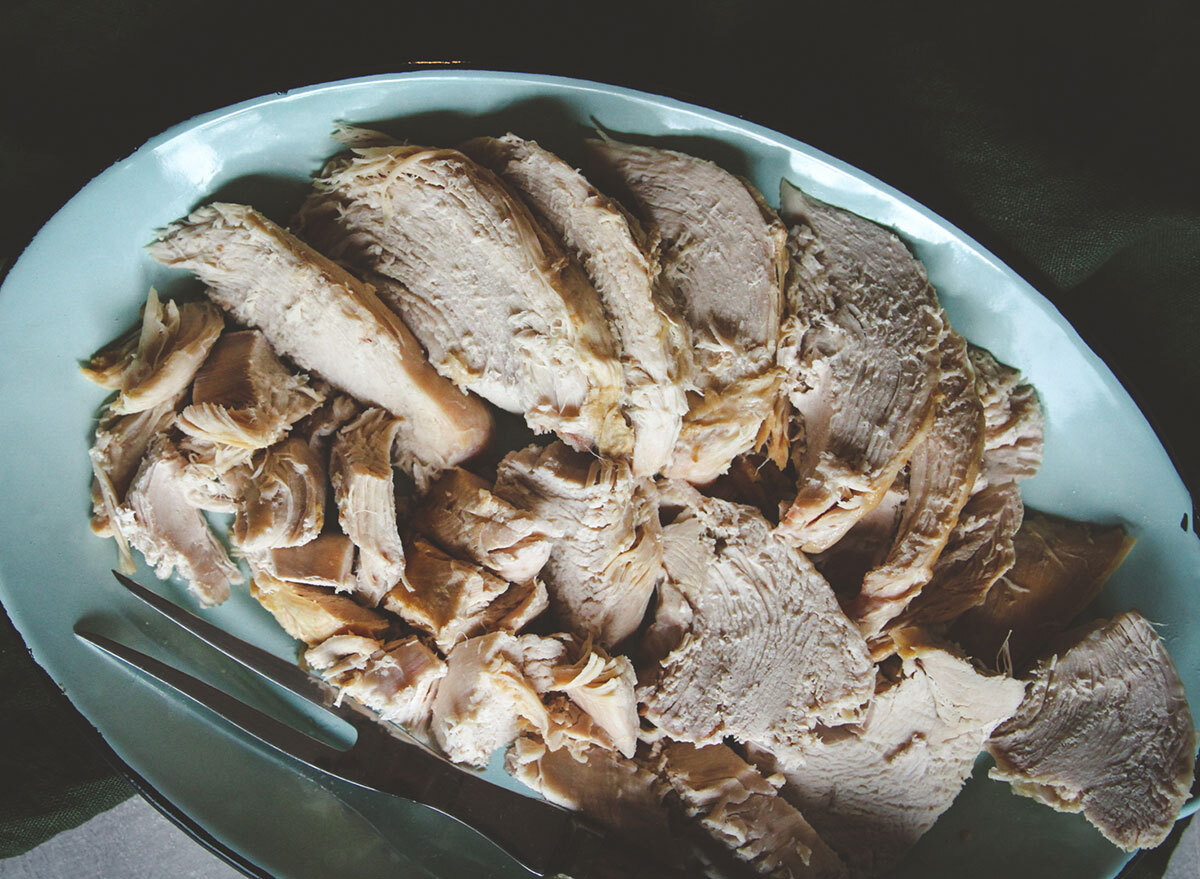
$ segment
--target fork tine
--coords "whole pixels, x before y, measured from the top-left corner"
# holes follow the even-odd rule
[[[346,753],[317,740],[271,717],[212,686],[167,664],[104,636],[75,628],[76,635],[117,660],[138,670],[207,709],[262,742],[313,767],[327,771]]]
[[[311,676],[298,666],[288,662],[261,648],[246,642],[211,624],[142,586],[130,578],[114,570],[113,574],[121,585],[137,598],[174,623],[267,680],[350,721],[362,720],[360,713],[346,705],[335,704],[336,692],[330,687]]]

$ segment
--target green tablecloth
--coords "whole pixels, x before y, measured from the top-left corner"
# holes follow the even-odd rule
[[[40,225],[87,180],[155,133],[194,114],[271,91],[350,76],[408,69],[413,61],[459,61],[477,67],[560,73],[660,92],[732,112],[799,138],[870,172],[931,207],[978,239],[1053,300],[1126,384],[1167,443],[1189,487],[1198,485],[1200,462],[1190,428],[1195,417],[1200,306],[1200,177],[1195,156],[1198,18],[1194,2],[1157,2],[1124,5],[923,3],[861,4],[839,9],[794,2],[458,3],[355,5],[211,1],[201,4],[8,0],[0,12],[2,94],[0,98],[0,260],[12,260]],[[83,723],[35,666],[6,620],[0,633],[0,854],[11,856],[117,802],[131,790],[104,765]]]

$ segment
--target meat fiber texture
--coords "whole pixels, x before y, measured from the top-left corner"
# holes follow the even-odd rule
[[[1028,509],[1014,539],[1014,563],[1010,570],[993,584],[983,602],[963,614],[951,630],[952,637],[974,656],[988,665],[1025,670],[1092,601],[1113,572],[1117,569],[1135,543],[1122,526],[1076,521]]]
[[[384,608],[431,635],[440,650],[447,653],[456,644],[472,636],[499,630],[516,632],[544,610],[548,603],[545,587],[535,580],[513,585],[472,563],[452,558],[422,539],[416,538],[410,542],[406,554],[403,580],[383,597]]]
[[[1019,371],[998,362],[989,352],[971,345],[967,348],[984,417],[984,443],[981,464],[970,498],[963,508],[943,550],[934,565],[930,580],[897,621],[898,625],[926,625],[947,623],[983,601],[995,582],[1011,568],[1016,561],[1015,536],[1023,521],[1024,509],[1017,481],[1033,476],[1041,464],[1043,444],[1043,415],[1035,389],[1022,381]]]
[[[296,583],[324,586],[340,591],[351,591],[353,587],[353,565],[355,548],[351,540],[343,534],[328,532],[317,536],[313,540],[301,545],[274,548],[263,556],[262,562],[273,576]]]
[[[392,449],[402,421],[382,409],[371,408],[340,429],[331,449],[330,473],[341,526],[359,550],[355,590],[374,606],[403,579],[404,567],[404,551],[397,525]]]
[[[598,644],[611,648],[633,633],[640,624],[660,572],[662,550],[654,484],[634,477],[628,463],[593,458],[557,443],[545,448],[534,446],[509,454],[500,462],[494,493],[505,501],[546,521],[562,538],[556,540],[540,576],[547,585],[552,610],[572,632],[594,638]]]
[[[862,635],[841,610],[829,586],[804,555],[772,533],[768,522],[754,509],[706,497],[680,483],[673,484],[663,505],[685,503],[675,519],[663,529],[665,575],[655,621],[647,636],[647,651],[660,657],[639,691],[645,718],[675,740],[704,744],[719,743],[724,737],[779,745],[790,744],[818,723],[832,725],[859,720],[873,692],[874,672]]]
[[[338,701],[347,696],[376,712],[384,720],[399,724],[412,731],[423,732],[428,723],[438,683],[446,674],[446,664],[414,635],[386,643],[357,635],[343,634],[330,637],[305,652],[304,663],[339,689]]]
[[[861,726],[817,731],[796,746],[767,755],[755,748],[752,757],[766,771],[781,771],[787,780],[782,794],[795,805],[826,842],[842,857],[853,877],[875,876],[892,866],[930,828],[957,796],[993,728],[1014,713],[1024,694],[1024,684],[1007,677],[981,675],[963,657],[922,641],[914,629],[896,632],[904,667],[900,679],[882,683]]]
[[[318,586],[290,582],[278,579],[262,569],[255,569],[253,575],[250,590],[253,597],[274,616],[282,628],[294,638],[310,646],[314,646],[335,635],[350,634],[373,638],[383,638],[391,627],[391,621],[379,612],[360,606],[348,597]]]
[[[852,612],[867,637],[877,635],[915,599],[932,576],[934,567],[955,527],[980,471],[984,446],[985,420],[964,338],[947,329],[941,344],[941,374],[930,432],[915,447],[908,466],[907,495],[897,533],[884,562],[866,573]]]
[[[148,250],[160,263],[193,271],[209,286],[208,296],[241,323],[261,330],[274,349],[354,397],[384,408],[402,420],[403,446],[418,463],[433,467],[448,467],[475,454],[489,440],[493,419],[481,402],[463,394],[435,372],[406,325],[379,300],[374,290],[248,206],[218,203],[199,209],[183,221],[168,228]]]
[[[657,754],[657,768],[686,815],[696,821],[706,834],[736,860],[757,874],[778,879],[838,879],[847,875],[845,866],[796,808],[777,794],[783,777],[766,778],[723,743],[700,748],[687,743],[663,743]]]
[[[1066,812],[1080,812],[1114,844],[1126,850],[1155,847],[1167,837],[1192,786],[1197,742],[1183,686],[1163,644],[1148,621],[1137,612],[1127,612],[1111,621],[1094,623],[1075,635],[1074,645],[1038,665],[1027,693],[1015,715],[996,729],[988,747],[997,764],[990,777],[1012,783],[1014,791]]]
[[[783,281],[787,263],[784,228],[776,215],[752,186],[711,162],[679,152],[629,144],[605,138],[586,142],[597,179],[609,183],[643,223],[656,230],[661,239],[662,276],[674,295],[676,307],[691,330],[696,391],[688,396],[690,405],[666,475],[705,485],[727,470],[734,457],[765,445],[778,464],[786,459],[785,427],[779,407],[780,374],[776,366],[782,313]]]
[[[197,374],[192,387],[191,404],[184,409],[177,422],[179,429],[192,437],[227,446],[249,449],[265,448],[279,441],[293,424],[316,410],[324,400],[323,392],[312,386],[307,376],[295,375],[282,364],[260,331],[247,330],[222,335]]]
[[[971,345],[969,355],[976,374],[979,393],[984,406],[987,425],[983,466],[980,477],[989,484],[998,484],[1025,479],[1034,475],[1041,465],[1044,445],[1044,419],[1037,393],[1033,386],[1023,381],[1019,371],[1000,362],[988,351]]]
[[[618,204],[603,196],[580,172],[536,143],[509,134],[499,138],[478,138],[463,145],[463,151],[498,174],[531,209],[538,220],[581,265],[595,289],[618,346],[628,394],[624,408],[634,430],[633,472],[637,476],[654,476],[669,463],[688,407],[686,393],[692,383],[694,369],[689,328],[679,317],[669,292],[660,281],[657,254],[644,230]]]
[[[983,603],[994,583],[1012,568],[1016,558],[1014,539],[1023,521],[1024,510],[1019,489],[1014,482],[989,486],[971,497],[964,507],[945,547],[934,565],[930,580],[896,621],[901,626],[941,624],[952,621],[971,608]]]
[[[783,216],[789,227],[792,273],[788,291],[792,330],[779,358],[788,371],[789,396],[796,415],[798,438],[791,451],[798,475],[797,495],[778,528],[808,553],[828,549],[879,502],[932,427],[940,377],[945,321],[924,270],[895,234],[863,218],[811,198],[785,181],[782,185]]]
[[[307,443],[299,438],[290,438],[259,453],[250,467],[243,468],[233,480],[237,487],[236,498],[237,513],[231,531],[232,538],[244,553],[299,546],[314,540],[320,534],[324,521],[327,476],[326,470]]]
[[[634,438],[620,410],[626,393],[623,371],[599,298],[582,271],[541,228],[527,209],[494,174],[455,150],[409,146],[362,148],[327,165],[298,218],[303,235],[323,250],[378,282],[380,293],[419,338],[438,372],[505,410],[522,414],[535,432],[554,432],[577,448],[593,448],[610,457],[631,455]]]
[[[553,803],[581,813],[599,825],[638,845],[661,851],[675,847],[668,810],[663,801],[667,785],[640,761],[624,757],[615,751],[596,746],[589,747],[577,757],[566,749],[551,750],[537,735],[521,735],[506,754],[506,769],[517,779]]]
[[[174,422],[177,407],[182,399],[182,395],[132,415],[116,415],[107,406],[97,424],[93,444],[89,451],[93,475],[91,494],[93,511],[90,525],[94,533],[102,537],[112,537],[118,546],[118,565],[124,573],[133,573],[134,565],[127,540],[122,533],[117,513],[138,470],[145,452],[155,438],[167,431]]]
[[[128,415],[156,407],[185,391],[221,333],[224,322],[219,310],[210,302],[162,302],[151,287],[137,333],[129,333],[94,354],[82,369],[85,376],[105,388],[121,391],[118,398],[109,405],[114,415]]]
[[[598,664],[590,660],[590,649],[563,635],[546,638],[535,635],[516,636],[500,631],[460,642],[447,656],[448,675],[440,683],[433,708],[432,732],[439,746],[454,761],[483,767],[497,748],[509,746],[521,732],[535,733],[552,749],[567,748],[578,757],[591,745],[615,749],[615,740],[623,740],[630,754],[636,723],[632,668],[628,659],[599,654]],[[603,727],[590,721],[605,723],[624,714],[612,735]]]
[[[184,460],[165,434],[159,434],[152,439],[133,479],[123,502],[115,511],[115,525],[124,539],[141,552],[160,578],[165,579],[175,570],[187,581],[189,589],[203,605],[219,604],[229,597],[231,585],[243,583],[243,577],[211,530],[202,513],[188,502],[181,489]]]
[[[518,508],[496,496],[487,481],[460,468],[453,468],[440,476],[428,489],[412,518],[412,525],[449,553],[475,562],[511,582],[517,583],[531,580],[542,570],[553,548],[552,537],[562,536],[549,522],[532,513]]]

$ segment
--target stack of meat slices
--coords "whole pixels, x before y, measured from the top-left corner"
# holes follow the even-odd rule
[[[872,876],[894,865],[952,803],[985,748],[1015,792],[1084,816],[1119,847],[1155,846],[1167,833],[1191,784],[1196,742],[1183,688],[1155,632],[1136,611],[1070,631],[1132,544],[1124,530],[1024,509],[1018,484],[1041,465],[1042,414],[1037,394],[1017,372],[954,332],[921,265],[894,233],[782,183],[780,214],[748,183],[700,157],[605,138],[580,145],[589,175],[520,136],[480,137],[454,149],[401,145],[374,131],[341,130],[351,151],[328,162],[288,232],[248,206],[212,203],[162,232],[150,255],[203,281],[205,299],[164,303],[151,290],[140,327],[93,355],[84,373],[118,395],[103,410],[92,451],[95,532],[115,538],[127,566],[132,545],[164,576],[177,571],[203,605],[222,601],[244,577],[203,512],[234,514],[228,540],[251,574],[250,592],[304,647],[302,662],[354,699],[436,743],[452,760],[483,767],[501,750],[508,771],[535,790],[644,846],[721,871],[783,877]]]

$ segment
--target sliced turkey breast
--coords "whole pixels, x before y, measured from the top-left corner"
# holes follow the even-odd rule
[[[590,745],[578,757],[566,749],[550,749],[538,736],[527,734],[518,737],[506,755],[506,769],[517,779],[553,803],[583,814],[597,824],[642,847],[651,848],[664,854],[679,846],[673,839],[668,811],[663,801],[667,786],[657,775],[641,763],[606,748]]]
[[[511,582],[524,582],[532,579],[541,571],[552,551],[551,536],[558,536],[557,530],[539,516],[518,508],[496,496],[486,481],[460,468],[452,468],[430,485],[413,517],[413,526],[449,553],[471,560]]]
[[[378,639],[384,637],[392,624],[384,615],[359,605],[347,597],[318,586],[287,582],[272,576],[262,569],[255,569],[251,584],[251,595],[270,612],[289,635],[311,646],[318,644],[335,635],[352,634]]]
[[[192,505],[211,512],[236,513],[238,509],[238,498],[244,478],[250,472],[255,454],[262,455],[258,450],[215,442],[208,438],[183,434],[178,443],[179,450],[186,460],[182,489]]]
[[[907,496],[896,535],[883,562],[866,573],[851,612],[868,638],[877,635],[917,597],[933,574],[934,566],[953,531],[979,474],[984,446],[984,416],[965,342],[957,333],[947,330],[941,344],[941,372],[931,428],[913,451],[908,467]]]
[[[1012,783],[1014,791],[1066,812],[1080,812],[1114,844],[1126,850],[1156,847],[1168,836],[1192,787],[1197,740],[1183,685],[1166,650],[1150,623],[1136,611],[1089,625],[1068,639],[1074,644],[1036,667],[1027,693],[1016,714],[996,729],[987,748],[997,762],[990,777]]]
[[[315,410],[325,398],[304,376],[293,375],[278,359],[262,333],[256,329],[223,335],[197,374],[192,387],[192,403],[179,415],[178,428],[191,436],[230,446],[252,449],[265,448],[279,441],[292,425]]]
[[[585,276],[494,174],[457,151],[411,146],[362,148],[327,165],[297,220],[307,241],[367,275],[421,341],[438,371],[461,387],[472,390],[506,411],[521,413],[535,432],[553,432],[579,448],[595,447],[605,455],[624,456],[632,452],[632,434],[621,413],[625,379],[599,299]]]
[[[771,532],[768,522],[754,509],[706,497],[677,483],[670,490],[687,504],[663,531],[665,583],[661,587],[658,613],[647,639],[661,659],[648,673],[639,694],[646,718],[675,740],[706,744],[719,742],[727,735],[741,741],[789,743],[818,723],[837,724],[859,719],[874,687],[874,672],[862,635],[840,609],[829,586],[803,554]]]
[[[326,495],[326,471],[308,444],[300,438],[291,438],[259,453],[251,465],[240,470],[235,478],[237,511],[230,535],[242,552],[252,553],[279,547],[292,547],[305,544],[317,537],[323,527]]]
[[[661,552],[660,529],[652,482],[634,478],[628,463],[595,458],[556,443],[544,448],[535,446],[508,455],[500,462],[494,493],[503,500],[546,521],[562,539],[556,540],[541,574],[548,590],[552,609],[571,631],[594,638],[606,648],[617,644],[633,632],[641,622],[660,571]]]
[[[355,590],[373,606],[401,581],[404,573],[404,551],[397,525],[392,449],[403,422],[384,409],[370,408],[339,430],[332,446],[330,457],[330,475],[342,529],[359,549]]]
[[[535,732],[552,749],[566,748],[579,760],[589,747],[617,748],[617,741],[631,754],[636,720],[632,667],[625,657],[611,657],[568,635],[540,636],[495,632],[458,643],[447,656],[448,674],[439,687],[434,707],[432,728],[435,739],[453,761],[485,766],[492,752],[513,742],[521,732]]]
[[[783,216],[790,227],[788,243],[792,256],[792,282],[789,286],[789,306],[797,325],[795,337],[780,356],[789,374],[789,393],[800,434],[792,452],[799,479],[797,495],[778,528],[808,553],[831,547],[863,516],[877,505],[932,426],[942,358],[943,316],[921,265],[893,233],[861,217],[817,201],[784,181],[782,185]]]
[[[876,507],[862,516],[842,538],[827,550],[812,555],[812,561],[834,590],[844,605],[850,607],[858,595],[867,573],[884,564],[899,532],[901,519],[908,496],[908,472],[902,470]]]
[[[166,432],[174,422],[178,406],[183,395],[132,415],[115,415],[107,406],[96,426],[93,444],[89,451],[93,474],[91,493],[93,511],[90,525],[93,532],[102,537],[113,537],[118,546],[119,566],[124,573],[133,573],[134,567],[127,540],[121,533],[119,518],[116,514],[137,472],[143,457],[154,438]]]
[[[492,418],[480,401],[464,395],[435,373],[409,330],[378,298],[374,290],[248,206],[215,204],[199,209],[182,222],[168,228],[149,249],[152,256],[164,264],[194,271],[209,287],[208,296],[241,323],[260,329],[275,350],[355,397],[389,410],[403,420],[404,446],[425,466],[448,467],[477,453],[489,440]]]
[[[795,807],[777,793],[784,780],[778,776],[766,779],[723,743],[699,748],[687,743],[666,742],[657,754],[657,771],[666,780],[686,815],[696,821],[707,835],[755,874],[782,879],[836,879],[847,876],[846,867]]]
[[[661,235],[662,273],[692,334],[696,386],[667,475],[700,484],[710,482],[726,470],[736,456],[765,445],[780,446],[770,439],[785,432],[778,420],[779,375],[775,364],[780,335],[784,275],[787,263],[784,226],[752,186],[710,162],[678,152],[606,140],[586,141],[598,179],[611,184],[642,221]]]
[[[265,558],[270,572],[279,579],[297,583],[328,587],[340,591],[351,591],[353,587],[353,565],[355,548],[351,540],[344,535],[335,533],[324,533],[301,545],[273,548]]]
[[[521,641],[524,651],[523,666],[525,674],[539,693],[561,693],[582,710],[607,737],[607,744],[627,757],[632,757],[636,747],[639,725],[635,690],[636,676],[631,661],[623,655],[611,656],[588,641],[582,641],[570,635],[559,634],[548,637],[523,636]],[[547,733],[546,738],[554,747],[553,736]]]
[[[896,621],[898,625],[929,625],[949,622],[984,601],[993,584],[1013,566],[1016,556],[1014,540],[1023,519],[1024,509],[1016,483],[1008,482],[989,486],[973,496],[965,506],[945,548],[934,565],[930,580]]]
[[[205,606],[221,603],[229,597],[231,585],[243,582],[243,575],[230,560],[224,548],[216,539],[202,513],[189,504],[181,489],[181,475],[186,463],[165,434],[157,434],[151,441],[121,505],[115,512],[116,529],[132,546],[141,552],[160,578],[165,579],[175,570],[187,581],[189,590]]]
[[[153,408],[180,395],[187,388],[223,329],[224,322],[219,310],[210,302],[161,303],[155,290],[151,288],[144,308],[139,332],[116,341],[95,354],[82,371],[88,378],[105,387],[118,390],[120,394],[110,407],[113,414],[131,414]]]
[[[853,877],[875,876],[892,866],[931,827],[957,796],[993,728],[1014,713],[1024,694],[1024,684],[1006,677],[981,675],[964,658],[922,640],[913,629],[892,633],[899,645],[904,670],[897,681],[883,681],[861,726],[819,730],[794,747],[774,752],[773,758],[756,749],[752,756],[765,772],[781,771],[787,781],[782,794],[797,807],[825,841],[842,857]]]
[[[998,668],[1010,661],[1013,669],[1024,670],[1058,634],[1070,625],[1093,599],[1135,544],[1121,525],[1105,525],[1076,521],[1027,509],[1014,539],[1014,565],[989,590],[984,601],[961,615],[951,634],[972,656]]]
[[[677,442],[682,418],[688,409],[686,393],[694,375],[689,329],[678,316],[670,294],[660,282],[656,255],[639,224],[614,202],[602,196],[580,172],[538,144],[510,133],[500,138],[477,138],[460,147],[466,154],[493,171],[519,195],[542,224],[582,266],[597,293],[618,346],[628,394],[625,410],[634,430],[633,473],[638,476],[653,476],[666,466]]]
[[[446,673],[446,664],[414,635],[386,643],[357,635],[334,635],[304,652],[305,664],[339,689],[339,697],[349,697],[378,713],[383,720],[399,724],[418,734],[423,733],[428,723],[437,686]]]
[[[1033,476],[1041,465],[1044,441],[1044,420],[1037,391],[1030,384],[1023,382],[1020,371],[1001,363],[988,351],[971,345],[970,358],[976,373],[980,396],[984,406],[987,427],[983,465],[981,477],[991,484],[1000,484]]]
[[[990,353],[970,345],[967,352],[975,374],[975,385],[983,407],[985,430],[981,466],[971,495],[933,569],[932,577],[898,621],[899,625],[946,623],[982,601],[995,581],[1012,567],[1015,560],[1014,537],[1023,520],[1023,503],[1014,481],[1032,476],[1041,464],[1043,437],[1042,413],[1036,392],[1030,385],[1021,383],[1019,372],[996,361]]]
[[[431,634],[439,649],[446,653],[456,644],[470,637],[497,630],[515,631],[526,624],[547,606],[545,587],[535,581],[513,585],[476,565],[452,558],[421,538],[410,541],[405,556],[404,580],[383,596],[383,607],[418,628]]]
[[[447,673],[439,685],[433,708],[431,728],[436,742],[452,761],[481,767],[486,766],[493,752],[512,743],[523,730],[544,731],[550,726],[549,715],[537,692],[523,672],[523,651],[516,637],[507,633],[493,633],[464,641],[452,649],[447,658]]]

